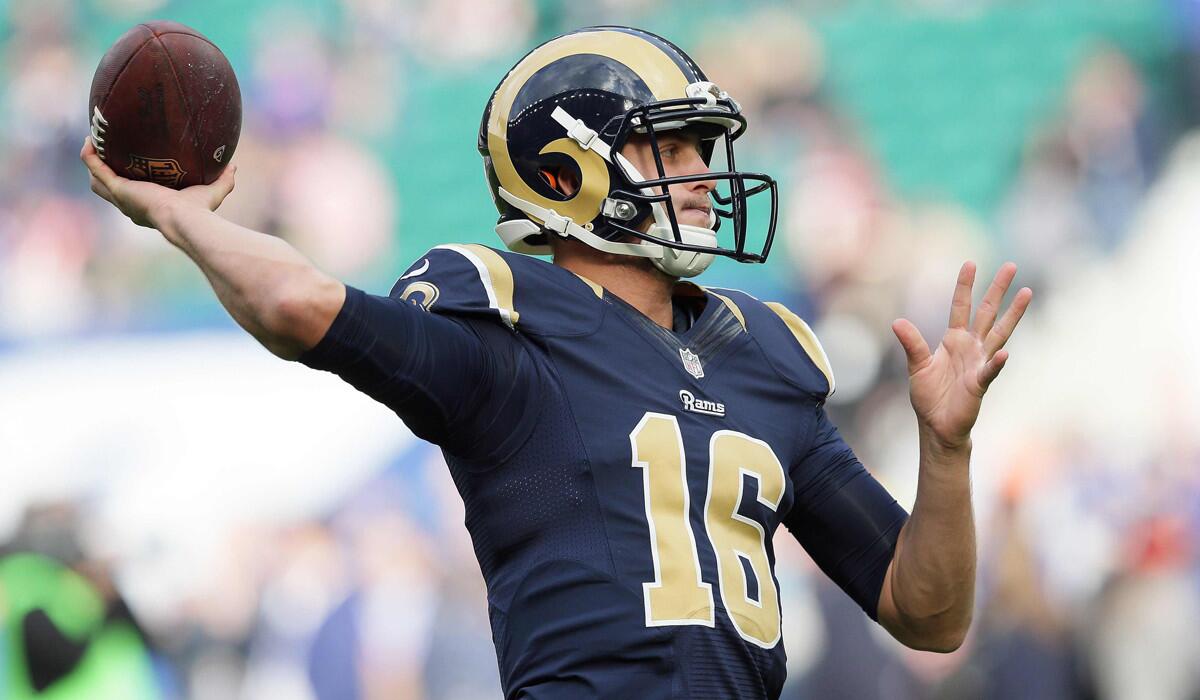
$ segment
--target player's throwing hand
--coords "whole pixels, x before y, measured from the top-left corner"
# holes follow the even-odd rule
[[[135,223],[146,227],[159,228],[161,224],[160,216],[171,203],[186,202],[203,206],[214,212],[234,187],[235,165],[226,168],[217,180],[207,185],[195,185],[178,191],[147,181],[137,181],[124,178],[118,175],[99,158],[90,138],[85,139],[79,156],[89,171],[92,191],[115,206]]]
[[[1003,348],[1033,298],[1032,290],[1026,287],[1019,290],[1005,313],[997,320],[1002,301],[1016,274],[1016,265],[1008,262],[1000,268],[971,321],[971,297],[976,269],[974,263],[968,261],[961,267],[953,296],[948,328],[940,344],[933,353],[918,330],[908,319],[896,319],[892,327],[906,354],[910,381],[910,398],[918,419],[922,437],[934,439],[941,447],[958,448],[966,446],[979,412],[983,395],[1002,369],[1009,355]]]

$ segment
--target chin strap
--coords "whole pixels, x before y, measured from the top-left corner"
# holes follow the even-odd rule
[[[651,260],[655,266],[668,275],[685,278],[693,277],[704,271],[714,260],[714,254],[673,248],[664,245],[662,256]],[[717,246],[716,231],[712,228],[716,220],[716,212],[709,210],[709,228],[680,224],[676,224],[682,243],[713,248]],[[654,223],[647,232],[649,236],[665,240],[672,240],[675,235],[665,208],[661,202],[656,202],[651,205]],[[630,179],[636,182],[645,182],[644,178],[634,165],[618,152],[615,157]],[[654,194],[650,189],[642,188],[641,193],[648,195]]]
[[[652,259],[652,263],[663,272],[674,277],[689,278],[702,273],[714,260],[714,254],[710,253],[677,249],[662,245],[663,251],[662,257]],[[717,242],[716,235],[712,230],[694,226],[680,224],[678,227],[683,244],[715,247]],[[670,226],[663,227],[656,224],[648,231],[649,235],[659,238],[674,237]]]
[[[587,229],[575,223],[572,219],[560,215],[554,210],[544,208],[515,196],[502,187],[498,187],[498,192],[501,198],[514,207],[543,222],[542,227],[531,221],[516,220],[503,223],[497,226],[497,232],[507,244],[512,239],[522,238],[548,230],[561,238],[574,237],[594,248],[603,252],[650,258],[662,256],[666,247],[661,245],[646,242],[636,243],[623,243],[604,239]]]

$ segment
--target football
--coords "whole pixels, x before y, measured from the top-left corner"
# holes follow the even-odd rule
[[[132,179],[147,180],[177,189],[215,181],[232,158],[238,142],[241,124],[241,97],[237,79],[227,58],[210,40],[192,28],[174,22],[158,20],[139,24],[123,34],[101,59],[91,83],[89,107],[92,140],[101,158],[119,175]]]

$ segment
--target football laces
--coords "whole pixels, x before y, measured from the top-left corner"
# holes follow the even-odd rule
[[[91,139],[96,150],[101,159],[105,159],[104,136],[108,123],[98,108],[94,106],[91,124]]]

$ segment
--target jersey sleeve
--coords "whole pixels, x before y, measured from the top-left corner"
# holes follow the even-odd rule
[[[537,419],[536,396],[539,381],[528,352],[505,324],[483,316],[460,316],[429,313],[429,297],[410,298],[374,296],[348,286],[345,303],[321,342],[299,359],[309,367],[333,372],[359,390],[392,409],[416,435],[442,447],[450,453],[471,460],[501,461],[519,447]]]
[[[854,599],[873,620],[877,620],[877,605],[885,574],[893,556],[900,530],[909,515],[864,467],[829,419],[822,407],[816,407],[817,414],[812,439],[806,452],[790,467],[796,495],[792,507],[783,522],[825,574]]]

